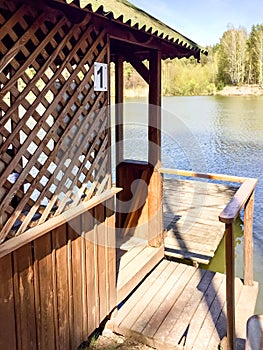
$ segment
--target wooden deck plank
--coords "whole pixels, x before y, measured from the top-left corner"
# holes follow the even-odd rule
[[[221,311],[220,315],[216,323],[211,337],[207,349],[208,350],[217,348],[219,343],[223,340],[227,333],[226,318],[226,294],[225,289],[224,289],[222,297],[222,303],[223,307]],[[243,287],[243,284],[239,278],[235,278],[235,297],[236,305],[237,307],[237,302],[239,298],[241,291]],[[243,320],[244,324],[248,320]]]
[[[236,350],[238,350],[244,348],[244,340],[246,337],[246,324],[241,320],[248,319],[253,315],[255,309],[258,292],[258,283],[256,282],[255,281],[253,286],[246,286],[244,285],[240,294],[240,296],[237,303],[236,324]]]
[[[169,337],[168,335],[167,343],[170,343],[172,345],[177,344],[183,346],[189,333],[189,327],[192,320],[198,308],[203,297],[206,295],[208,287],[210,286],[214,275],[214,273],[210,271],[206,271],[203,276],[200,269],[200,281],[193,292],[187,303],[183,309],[180,316],[177,320],[170,332]]]
[[[190,280],[188,278],[187,284],[182,290],[181,288],[181,293],[175,302],[169,313],[164,320],[155,335],[156,338],[161,340],[161,341],[166,343],[167,340],[171,331],[183,312],[184,309],[188,302],[198,285],[201,279],[205,273],[205,271],[196,269]]]
[[[213,277],[209,286],[207,290],[203,296],[199,305],[190,323],[189,324],[189,328],[188,335],[185,340],[185,346],[188,347],[193,346],[194,342],[198,335],[202,326],[202,323],[200,323],[200,319],[201,319],[205,320],[207,315],[210,313],[211,307],[217,294],[217,293],[221,286],[223,281],[224,276],[221,274],[216,273]]]
[[[154,283],[148,288],[140,299],[134,307],[133,312],[137,317],[133,318],[132,322],[130,322],[131,318],[124,320],[122,326],[130,329],[137,333],[141,333],[145,325],[150,318],[150,314],[153,308],[152,307],[153,300],[155,299],[156,293],[157,295],[160,289],[161,291],[166,282],[174,270],[174,267],[170,262],[162,272],[158,279],[158,284]]]
[[[168,179],[164,179],[164,199],[163,203],[164,221],[164,226],[167,233],[165,240],[165,254],[174,257],[187,259],[205,264],[209,263],[218,247],[224,235],[225,225],[219,222],[218,217],[220,213],[235,193],[235,189],[226,185],[197,181]]]
[[[144,328],[142,332],[142,334],[149,337],[153,337],[156,332],[157,332],[158,328],[156,329],[162,322],[165,318],[169,312],[173,304],[176,299],[176,294],[178,294],[178,286],[179,280],[185,272],[187,269],[187,265],[181,264],[180,264],[174,272],[175,272],[171,277],[169,280],[169,284],[171,284],[171,289],[167,288],[166,290],[169,289],[169,291],[165,297],[163,297],[162,301],[157,310],[154,310],[154,314]]]
[[[133,294],[134,298],[129,298],[125,303],[125,308],[121,308],[118,312],[117,317],[114,319],[115,329],[119,327],[121,322],[125,319],[126,319],[133,309],[134,305],[133,301],[135,300],[137,303],[137,299],[140,299],[144,294],[147,289],[148,288],[153,284],[154,284],[156,280],[169,263],[166,259],[165,261],[158,265],[157,266],[149,276],[147,285],[145,284],[140,288],[136,289]]]
[[[138,333],[142,333],[144,329],[152,318],[154,314],[156,309],[159,309],[159,307],[162,302],[166,297],[169,292],[174,284],[174,280],[178,277],[176,272],[178,264],[174,265],[171,261],[162,275],[164,278],[163,283],[158,287],[154,284],[150,296],[147,292],[142,300],[144,309],[141,307],[141,313],[137,321],[132,325],[131,329]],[[151,307],[153,303],[155,305],[155,309]],[[145,306],[145,301],[149,304]],[[156,327],[156,323],[151,326]]]
[[[130,250],[126,258],[125,254],[121,259],[119,265],[117,265],[117,302],[119,303],[127,297],[131,292],[143,279],[164,257],[164,246],[156,248],[147,246],[134,247],[134,248]],[[130,254],[134,256],[131,260],[129,256]],[[135,250],[137,254],[133,255]],[[123,265],[123,260],[125,262]]]
[[[224,274],[216,273],[199,269],[186,265],[168,261],[164,259],[142,283],[120,308],[116,318],[111,320],[111,326],[114,331],[127,336],[132,336],[141,341],[158,349],[205,349],[209,350],[216,349],[221,341],[226,335],[226,279]],[[235,279],[236,293],[237,315],[241,315],[239,321],[243,328],[248,320],[242,311],[244,305],[244,298],[250,297],[252,308],[255,304],[257,295],[257,284],[253,287],[244,287],[240,279]]]
[[[199,350],[200,346],[201,343],[203,348],[203,349],[207,349],[208,345],[213,333],[217,323],[219,316],[220,316],[224,306],[225,300],[225,293],[226,287],[225,278],[223,278],[221,285],[217,292],[209,311],[205,317],[204,321],[202,324],[198,334],[194,342],[193,346],[193,350]]]

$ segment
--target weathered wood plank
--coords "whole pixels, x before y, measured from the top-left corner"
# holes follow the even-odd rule
[[[140,300],[143,296],[147,289],[151,287],[155,282],[156,284],[156,280],[169,264],[169,262],[168,261],[164,261],[156,267],[153,271],[149,276],[147,285],[145,284],[140,288],[136,289],[133,294],[135,298],[129,298],[125,303],[125,308],[123,307],[119,309],[116,320],[116,323],[114,319],[114,324],[118,327],[125,321],[130,313],[132,313],[134,307],[137,303],[137,300]],[[131,319],[130,323],[134,323]],[[132,317],[137,317],[137,315],[136,315]],[[135,305],[134,303],[135,300]]]
[[[253,282],[253,286],[244,285],[240,294],[239,298],[237,302],[236,323],[236,338],[246,339],[246,324],[242,321],[246,319],[248,320],[253,314],[255,309],[259,286],[257,282]]]
[[[223,224],[218,221],[218,216],[234,194],[236,189],[220,184],[197,181],[168,179],[164,179],[164,221],[167,234],[165,239],[166,255],[193,260],[201,263],[208,264],[218,247],[224,235],[225,228]]]
[[[117,247],[116,242],[115,218],[115,214],[113,210],[114,206],[114,201],[115,200],[111,199],[106,202],[106,215],[107,237],[107,248],[108,252],[107,269],[107,277],[108,299],[108,313],[116,307],[117,303],[116,279],[117,274],[116,247]]]
[[[34,272],[35,280],[34,278],[35,295],[36,317],[38,340],[38,347],[40,350],[49,349],[55,349],[55,336],[54,313],[54,303],[52,269],[51,244],[51,239],[50,234],[46,234],[46,235],[37,239],[34,243],[34,255],[35,259],[34,264]]]
[[[170,333],[178,319],[179,319],[182,312],[196,288],[196,287],[200,281],[200,277],[199,270],[196,269],[192,267],[184,277],[184,280],[180,280],[180,287],[178,290],[178,296],[175,300],[173,305],[169,313],[164,320],[155,335],[155,337],[162,342],[167,341]],[[205,272],[201,272],[202,276]]]
[[[221,222],[223,222],[227,224],[232,223],[238,216],[242,208],[245,204],[253,192],[255,188],[258,181],[257,179],[253,179],[248,178],[244,182],[231,200],[220,214],[219,218]]]
[[[81,224],[80,217],[74,219],[69,223],[68,228],[68,238],[70,242],[70,250],[69,252],[70,256],[69,265],[68,263],[71,290],[70,291],[70,306],[71,310],[70,315],[70,321],[71,325],[70,328],[71,348],[77,348],[82,341],[82,336],[83,320],[82,316],[83,312],[82,308],[83,303],[82,296],[82,277],[81,248],[81,239],[80,235],[81,229]],[[82,312],[79,312],[80,309]]]
[[[34,284],[33,262],[32,249],[31,244],[28,244],[14,252],[14,272],[15,276],[14,281],[14,291],[16,303],[15,309],[16,313],[17,332],[18,338],[17,349],[22,350],[37,348],[37,336],[36,332],[35,309]]]
[[[218,291],[222,284],[224,277],[222,274],[215,274],[212,279],[210,284],[206,291],[203,295],[200,303],[193,316],[189,325],[188,333],[185,339],[185,347],[192,347],[199,333],[202,326],[200,319],[205,320],[207,315],[211,315],[211,308]]]
[[[58,321],[56,332],[57,349],[70,349],[70,341],[69,322],[68,324],[69,316],[69,297],[68,288],[69,284],[68,277],[67,261],[68,257],[67,253],[67,226],[66,224],[62,225],[63,226],[52,231],[52,239],[54,264],[56,282],[56,286],[54,288],[56,291],[56,295],[57,317],[54,318]]]
[[[143,330],[142,334],[148,337],[153,337],[156,332],[161,324],[168,314],[177,297],[178,293],[179,285],[179,281],[187,269],[187,265],[179,264],[179,266],[175,265],[174,271],[169,280],[169,285],[170,283],[171,288],[168,287],[168,292],[166,296],[163,295],[163,298],[160,305],[157,310],[153,310],[155,314],[148,320],[147,324]]]
[[[210,339],[209,344],[207,349],[213,349],[217,347],[223,339],[223,338],[227,336],[227,314],[226,295],[226,287],[223,293],[221,301],[221,305],[223,305],[219,318],[218,318],[213,331],[212,335]],[[243,285],[243,284],[239,278],[235,278],[235,299],[236,303],[239,298]],[[246,323],[247,319],[242,321]],[[226,278],[225,280],[225,287],[226,285]]]
[[[158,248],[148,247],[142,250],[141,254],[138,255],[138,260],[135,259],[128,264],[126,266],[124,269],[117,271],[117,301],[120,302],[126,298],[130,293],[149,272],[162,260],[164,253],[164,245]]]
[[[179,266],[176,264],[170,263],[164,271],[163,271],[161,276],[158,280],[159,284],[154,284],[151,289],[150,287],[135,307],[138,317],[135,323],[129,327],[133,331],[140,333],[142,333],[147,324],[154,314],[156,308],[158,308],[163,300],[167,295],[172,287],[171,282],[173,281],[175,269]],[[153,303],[155,305],[155,309],[152,306]],[[157,327],[154,323],[152,327]]]
[[[1,329],[0,346],[1,349],[17,349],[17,342],[15,312],[15,308],[13,288],[13,283],[12,278],[13,276],[11,255],[9,255],[0,259],[0,286],[1,284],[0,293],[0,325]]]
[[[221,285],[217,291],[216,295],[210,307],[209,311],[206,315],[202,324],[198,334],[193,343],[193,350],[199,350],[200,346],[201,343],[204,349],[209,349],[208,346],[209,343],[216,326],[217,323],[223,309],[225,302],[225,293],[226,287],[225,278],[223,278]],[[218,344],[220,340],[218,337]]]
[[[99,324],[107,314],[107,303],[106,276],[106,272],[107,248],[106,244],[107,244],[106,236],[107,232],[104,220],[105,216],[105,209],[103,205],[100,205],[95,208],[95,217],[98,223],[97,226],[97,236],[98,234],[97,243],[98,265],[98,285],[100,305],[99,310]]]
[[[89,334],[95,330],[97,326],[95,313],[97,312],[96,308],[97,304],[95,293],[97,284],[97,280],[95,284],[95,268],[97,268],[97,262],[94,261],[94,249],[95,249],[94,245],[96,241],[94,239],[95,232],[94,231],[94,208],[88,212],[82,215],[82,234],[85,239],[86,251],[86,272],[88,277],[87,280],[87,294],[88,306],[87,311],[88,315],[87,316],[88,324],[87,328],[88,334]]]
[[[131,295],[118,312],[117,316],[110,321],[110,325],[113,330],[121,334],[133,337],[149,345],[159,349],[182,349],[187,350],[198,349],[215,350],[226,335],[227,326],[226,321],[226,278],[224,274],[201,270],[193,267],[168,261],[164,259]],[[244,287],[240,279],[236,277],[235,282],[236,299],[244,305],[245,294],[240,294]],[[247,285],[248,291],[251,287],[250,295],[253,300],[252,306],[256,299],[256,289]],[[247,321],[246,317],[241,316],[239,321],[244,328]],[[236,307],[239,308],[239,302]]]
[[[205,297],[208,288],[211,283],[213,276],[214,278],[214,273],[210,271],[207,271],[203,274],[202,270],[199,270],[199,282],[193,290],[192,294],[187,301],[186,305],[182,306],[180,315],[176,322],[174,323],[173,327],[170,331],[167,341],[167,343],[172,345],[174,344],[178,344],[182,346],[184,345],[189,332],[189,327],[203,297]]]
[[[254,190],[245,206],[244,213],[244,281],[245,285],[253,285],[253,227],[254,205],[254,200],[255,192]]]

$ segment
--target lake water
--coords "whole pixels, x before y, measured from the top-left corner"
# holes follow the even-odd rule
[[[254,229],[254,279],[260,282],[260,292],[256,312],[263,314],[263,199],[263,97],[241,97],[201,96],[199,97],[164,97],[162,104],[162,130],[163,134],[162,141],[162,159],[164,167],[176,168],[197,171],[258,178],[259,182],[256,189],[255,198]],[[125,104],[125,115],[127,126],[125,130],[125,157],[143,160],[147,160],[147,108],[146,99],[127,100]],[[243,277],[243,256],[242,216],[236,227],[236,275]],[[224,268],[221,246],[211,268],[222,272]]]

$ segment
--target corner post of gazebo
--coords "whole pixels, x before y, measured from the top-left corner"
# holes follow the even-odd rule
[[[124,89],[124,85],[123,64],[124,60],[123,57],[118,55],[115,64],[115,117],[116,133],[115,131],[116,153],[116,164],[119,164],[123,159],[124,154],[123,151],[123,142],[124,137],[123,124],[123,109]]]
[[[162,178],[158,170],[161,165],[161,52],[158,50],[152,50],[149,59],[149,94],[148,127],[148,163],[152,169],[152,173],[148,185],[148,231],[148,243],[152,246],[160,246],[163,242],[163,226],[162,203]]]

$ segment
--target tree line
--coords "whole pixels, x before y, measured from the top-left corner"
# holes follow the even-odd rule
[[[162,67],[162,80],[163,84],[162,89],[163,95],[208,95],[213,94],[227,85],[233,85],[254,84],[263,85],[263,24],[252,25],[249,35],[245,27],[236,28],[233,26],[229,26],[220,39],[220,43],[213,46],[205,47],[208,51],[208,56],[202,55],[200,64],[194,58],[184,59],[164,60]],[[144,82],[138,76],[130,65],[126,65],[125,72],[125,88],[128,90],[143,86]]]

